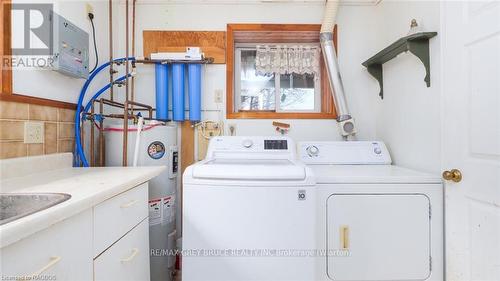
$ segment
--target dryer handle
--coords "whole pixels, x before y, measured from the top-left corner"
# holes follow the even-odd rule
[[[350,245],[349,236],[349,226],[347,225],[344,225],[340,226],[340,245],[341,249],[349,249],[349,243]]]

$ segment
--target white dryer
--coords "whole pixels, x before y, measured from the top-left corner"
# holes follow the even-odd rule
[[[369,280],[378,281],[429,280],[444,281],[443,258],[443,186],[439,177],[391,165],[391,158],[387,149],[383,142],[303,142],[299,144],[299,159],[312,168],[317,184],[316,194],[317,198],[318,249],[324,251],[324,255],[318,259],[318,280],[361,281]]]
[[[187,168],[183,176],[183,239],[182,278],[186,281],[201,280],[205,281],[240,280],[298,280],[302,281],[315,280],[316,260],[313,255],[304,254],[303,250],[316,248],[315,186],[310,169],[296,160],[296,146],[291,139],[283,137],[215,137],[210,141],[206,159]]]

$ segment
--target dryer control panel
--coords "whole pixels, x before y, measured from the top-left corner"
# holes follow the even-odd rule
[[[255,136],[221,136],[211,138],[207,152],[207,157],[212,159],[216,158],[247,159],[282,159],[295,160],[296,157],[295,144],[292,139],[285,137],[279,137],[271,136],[267,137]]]
[[[298,147],[299,151],[299,159],[307,164],[317,164],[362,165],[390,165],[392,162],[391,157],[384,143],[380,141],[325,141],[323,142],[319,141],[317,142],[301,142]]]

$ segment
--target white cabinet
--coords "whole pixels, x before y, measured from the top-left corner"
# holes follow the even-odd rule
[[[94,256],[97,256],[123,236],[148,216],[148,184],[145,183],[141,185],[107,200],[99,204],[94,207]]]
[[[92,264],[92,210],[90,209],[79,214],[18,242],[0,250],[1,252],[1,272],[2,278],[10,278],[36,275],[40,275],[41,280],[92,280],[93,271]]]
[[[133,229],[94,260],[94,280],[99,281],[113,281],[111,280],[122,281],[131,280],[135,281],[150,280],[149,253],[149,226],[148,219],[144,219],[140,224]]]
[[[133,189],[121,194],[101,203],[94,207],[94,280],[110,281],[115,280],[119,281],[126,280],[149,280],[150,276],[149,243],[148,198],[148,184],[146,183]]]
[[[148,183],[144,184],[113,197],[75,216],[69,218],[14,244],[8,246],[0,250],[2,279],[16,280],[33,275],[40,275],[40,280],[65,280],[76,281],[103,280],[107,281],[138,280],[150,280],[149,247],[148,196]]]

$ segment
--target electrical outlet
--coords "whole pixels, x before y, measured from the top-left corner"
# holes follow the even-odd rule
[[[24,143],[44,143],[44,123],[42,122],[25,122],[24,125]]]
[[[229,130],[230,136],[235,136],[236,134],[236,124],[228,124],[228,128]]]
[[[223,101],[223,90],[221,89],[217,89],[216,91],[215,89],[215,94],[214,99],[215,103],[222,103]]]
[[[94,14],[94,10],[93,6],[89,3],[86,3],[86,16],[85,14],[86,18],[90,13]]]

